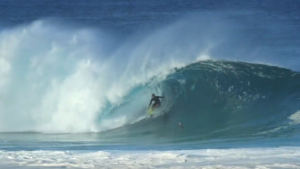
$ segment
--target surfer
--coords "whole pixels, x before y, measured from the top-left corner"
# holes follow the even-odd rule
[[[150,105],[152,109],[152,111],[156,109],[156,108],[160,106],[161,102],[160,104],[160,98],[165,98],[162,96],[155,96],[155,94],[152,94],[152,100],[151,98],[150,103],[148,109],[150,108]],[[155,103],[151,106],[152,102],[155,101],[153,102]]]

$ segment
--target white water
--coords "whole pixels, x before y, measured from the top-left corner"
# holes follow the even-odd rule
[[[16,27],[3,29],[0,34],[0,132],[30,131],[71,133],[101,131],[118,127],[130,122],[143,118],[143,112],[147,107],[150,95],[153,91],[146,91],[131,105],[124,107],[124,115],[103,121],[99,125],[99,116],[105,112],[107,105],[118,106],[123,102],[125,97],[131,89],[138,85],[143,85],[155,76],[158,81],[165,77],[173,67],[181,67],[192,62],[211,58],[247,61],[278,64],[289,67],[280,59],[265,59],[261,56],[269,56],[265,51],[262,55],[256,51],[252,51],[254,43],[242,40],[241,32],[232,28],[236,26],[232,21],[227,23],[222,19],[208,16],[185,18],[167,26],[146,33],[142,35],[137,35],[122,42],[115,43],[118,39],[101,31],[83,28],[74,28],[50,20],[40,20],[29,24]]]
[[[183,66],[199,57],[199,45],[191,45],[185,44],[186,40],[175,42],[172,35],[178,32],[183,25],[179,24],[135,40],[130,40],[119,46],[112,45],[114,38],[101,32],[88,29],[73,29],[51,21],[40,20],[29,24],[3,30],[0,35],[0,132],[30,131],[51,132],[86,132],[101,131],[121,126],[127,122],[131,113],[135,115],[142,112],[147,106],[152,91],[144,93],[135,104],[124,109],[125,116],[116,117],[113,121],[105,121],[98,125],[98,119],[108,104],[116,106],[123,102],[124,96],[134,87],[145,83],[155,75],[157,80],[165,77],[172,68]],[[184,50],[179,48],[184,46]]]
[[[287,118],[290,120],[290,124],[295,125],[296,125],[300,124],[300,111],[298,111]]]
[[[72,168],[76,169],[87,168],[102,168],[109,169],[120,168],[153,169],[157,168],[180,169],[186,168],[217,169],[300,169],[300,147],[282,147],[280,148],[262,148],[240,149],[211,149],[182,151],[109,151],[89,152],[49,151],[0,151],[0,165],[5,168],[25,168],[29,169],[38,168],[49,168],[53,169],[58,168]]]

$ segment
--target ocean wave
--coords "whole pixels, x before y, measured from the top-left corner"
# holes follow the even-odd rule
[[[300,74],[287,69],[259,64],[253,64],[240,62],[220,61],[201,61],[176,70],[163,80],[157,83],[150,83],[146,85],[138,92],[132,92],[128,103],[112,109],[110,113],[101,119],[100,123],[109,119],[117,119],[120,117],[127,120],[126,125],[110,132],[117,136],[122,135],[126,137],[142,137],[151,136],[154,140],[158,138],[175,139],[188,139],[188,141],[196,140],[226,138],[231,137],[239,138],[244,137],[271,136],[269,134],[278,135],[293,134],[298,133],[292,128],[299,127],[297,110],[299,109],[299,90]],[[147,118],[146,104],[143,109],[137,110],[141,113],[133,114],[127,113],[126,109],[136,104],[143,103],[139,97],[144,96],[143,92],[149,93],[149,90],[164,96],[167,98],[162,99],[162,106],[155,112],[156,116],[152,119]],[[183,130],[178,126],[180,122],[185,128]],[[112,125],[118,121],[110,121]],[[135,120],[139,122],[132,124]],[[150,94],[147,95],[149,101]]]
[[[251,52],[238,52],[241,47],[249,49],[253,47],[246,42],[240,43],[243,37],[232,22],[227,23],[216,16],[204,16],[202,17],[188,17],[149,33],[120,42],[112,35],[97,29],[70,26],[51,20],[42,19],[26,24],[1,30],[0,37],[0,132],[17,132],[70,133],[105,132],[118,128],[120,134],[147,133],[168,137],[198,137],[205,138],[241,135],[251,135],[270,130],[282,125],[291,125],[288,117],[299,109],[297,102],[298,86],[298,73],[287,69],[259,64],[254,64],[232,61],[237,60],[256,62],[259,57],[262,63],[278,64],[278,59],[272,60],[269,55],[253,58]],[[147,119],[147,108],[151,93],[166,96],[160,109],[155,113],[153,122]],[[178,133],[178,123],[183,123],[185,132]],[[195,24],[195,19],[204,21]],[[240,54],[236,59],[232,53]],[[233,27],[236,33],[231,36]],[[288,64],[282,64],[289,68]],[[260,54],[255,52],[256,57]]]

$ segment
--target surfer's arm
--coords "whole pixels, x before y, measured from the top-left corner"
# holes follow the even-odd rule
[[[150,106],[151,106],[153,99],[151,99],[149,104],[148,108],[148,110]]]
[[[164,98],[164,96],[156,96],[159,98]]]

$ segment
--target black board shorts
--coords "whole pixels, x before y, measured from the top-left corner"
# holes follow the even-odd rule
[[[157,105],[160,106],[160,103],[158,102],[156,103],[154,103],[152,107],[156,107]]]

